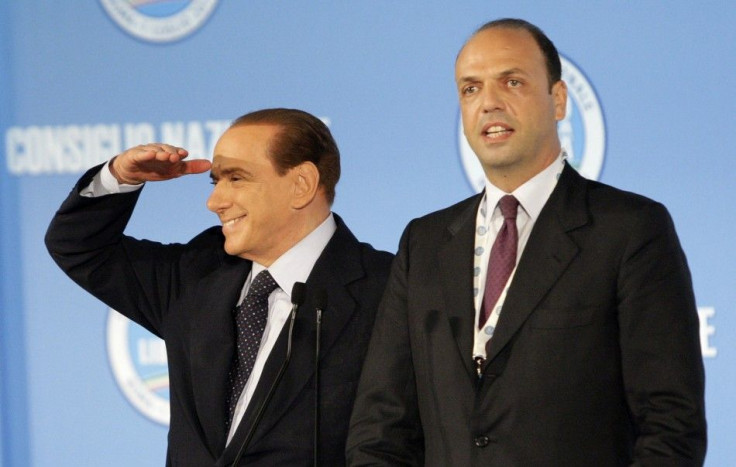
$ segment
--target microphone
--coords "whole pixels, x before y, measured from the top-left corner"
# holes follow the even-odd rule
[[[295,314],[299,306],[303,305],[305,300],[306,292],[306,287],[305,283],[301,282],[295,282],[292,289],[291,299],[292,303],[292,314]]]
[[[292,306],[289,325],[286,356],[282,365],[263,402],[259,407],[252,425],[237,454],[231,466],[237,466],[240,460],[252,438],[261,419],[289,363],[291,354],[293,330],[296,315],[298,308],[305,302],[305,284],[301,282],[295,282],[293,286],[291,296]]]
[[[320,345],[321,331],[322,313],[327,307],[327,292],[323,287],[316,290],[314,297],[316,316],[316,325],[315,350],[314,405],[314,466],[319,466],[319,434],[320,430],[319,415],[319,397],[320,393],[319,388],[319,367]]]

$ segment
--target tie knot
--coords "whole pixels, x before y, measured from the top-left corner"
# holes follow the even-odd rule
[[[256,296],[261,297],[270,295],[270,293],[278,287],[278,285],[268,270],[263,270],[253,280],[247,294],[249,296]]]
[[[500,209],[504,219],[511,219],[515,220],[517,216],[517,208],[519,203],[515,197],[511,195],[505,195],[500,199],[499,204]]]

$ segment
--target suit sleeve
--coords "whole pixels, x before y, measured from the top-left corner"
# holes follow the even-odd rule
[[[638,217],[623,255],[618,286],[620,341],[623,374],[627,400],[635,426],[634,465],[663,465],[677,458],[677,465],[702,465],[706,447],[706,426],[704,410],[704,373],[699,338],[699,324],[689,269],[669,214],[661,204],[648,204]]]
[[[92,198],[79,196],[80,190],[88,185],[93,175],[99,171],[99,167],[94,167],[83,176],[53,217],[45,237],[46,246],[53,259],[68,276],[83,288],[112,308],[124,314],[158,336],[162,335],[162,312],[168,308],[169,301],[177,282],[172,280],[176,266],[177,248],[127,237],[123,233],[142,189],[131,193],[107,195]]]
[[[347,459],[350,466],[384,465],[389,466],[412,466],[424,464],[424,454],[423,438],[418,408],[416,383],[412,358],[407,296],[407,279],[410,260],[409,251],[410,224],[403,234],[398,254],[394,260],[387,287],[380,305],[363,369],[351,420],[347,443]]]

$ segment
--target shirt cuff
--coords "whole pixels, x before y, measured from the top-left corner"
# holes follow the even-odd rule
[[[109,160],[96,175],[92,179],[89,185],[80,190],[80,196],[87,197],[97,197],[106,195],[133,192],[140,189],[144,184],[120,184],[110,171]]]

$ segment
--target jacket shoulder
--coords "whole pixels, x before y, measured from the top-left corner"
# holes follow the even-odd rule
[[[669,216],[668,210],[663,204],[644,195],[621,189],[596,181],[586,180],[587,188],[587,200],[589,211],[594,218],[604,216],[609,216],[619,218],[637,218],[641,216],[650,216],[654,214],[658,217],[662,215]]]
[[[475,218],[478,206],[482,198],[483,194],[479,193],[445,208],[432,212],[420,217],[416,218],[409,222],[404,231],[403,238],[410,232],[426,239],[439,235],[454,234],[463,225],[468,221],[475,222]]]

